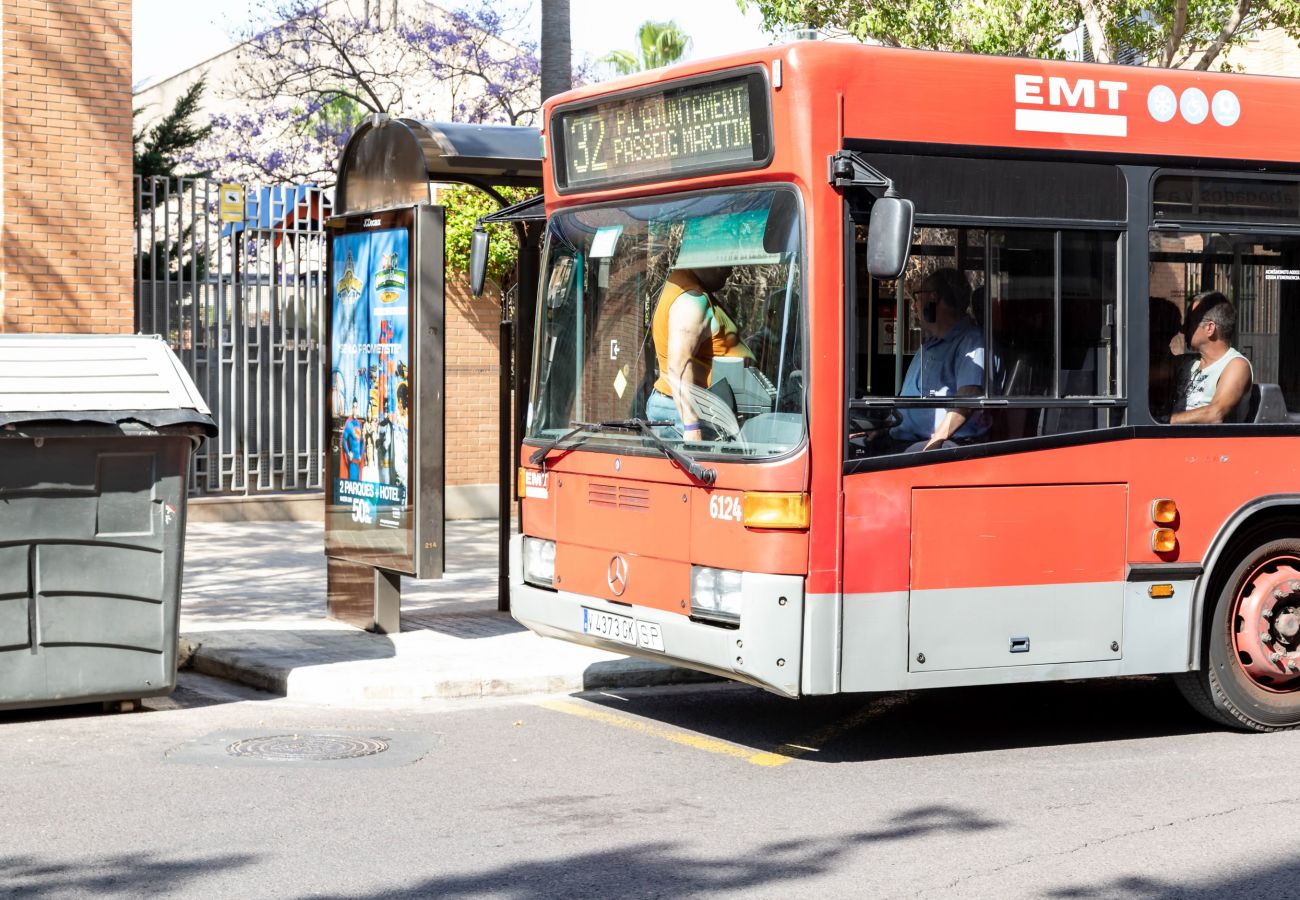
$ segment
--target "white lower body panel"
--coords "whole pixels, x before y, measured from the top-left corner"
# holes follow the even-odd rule
[[[804,579],[798,576],[743,573],[742,580],[743,600],[739,626],[732,628],[694,621],[684,615],[650,607],[613,603],[594,597],[536,587],[523,583],[519,536],[511,541],[511,612],[515,619],[539,634],[713,673],[791,697],[799,696],[803,645]],[[614,639],[607,627],[595,633],[583,628],[592,618],[584,609],[623,619],[630,618],[638,636],[635,643]],[[642,626],[651,626],[654,641],[641,641]],[[664,648],[659,651],[647,643]]]
[[[1158,599],[1148,596],[1149,582],[1115,583],[1098,588],[1103,608],[1081,643],[1076,631],[1079,623],[1067,615],[1057,622],[1049,615],[1026,622],[1022,603],[998,604],[995,588],[983,607],[978,629],[963,628],[959,618],[951,619],[946,634],[934,629],[935,621],[927,621],[927,648],[918,648],[909,627],[909,592],[846,595],[844,599],[840,688],[842,692],[882,691],[1181,672],[1194,667],[1192,604],[1196,581],[1174,582],[1174,597]],[[1089,603],[1088,590],[1060,594],[1063,602]],[[1029,637],[1029,652],[1011,653],[1010,638]],[[927,611],[946,610],[971,592],[961,591]],[[1112,590],[1120,596],[1117,623],[1104,610],[1112,601]],[[917,654],[925,654],[926,663],[918,663]],[[1118,644],[1118,651],[1110,651],[1111,640]],[[1101,642],[1101,652],[1091,649]],[[984,643],[971,649],[968,643]]]

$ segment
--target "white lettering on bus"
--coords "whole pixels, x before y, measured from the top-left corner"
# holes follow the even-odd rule
[[[1064,78],[1053,76],[1048,79],[1049,95],[1049,101],[1051,105],[1076,107],[1081,105],[1090,109],[1095,107],[1095,83],[1090,79],[1081,79],[1076,82],[1072,91],[1069,82]]]
[[[548,499],[548,473],[528,470],[525,473],[525,497],[535,499]]]
[[[1047,76],[1046,81],[1046,96],[1044,96],[1044,75],[1014,74],[1014,85],[1016,130],[1023,131],[1116,137],[1126,137],[1128,116],[1080,111],[1097,109],[1099,92],[1103,95],[1105,109],[1119,110],[1121,94],[1128,89],[1127,83],[1109,80],[1078,79],[1073,80],[1060,76]],[[1048,107],[1052,109],[1030,109],[1025,106]]]
[[[1107,80],[1079,79],[1073,82],[1063,77],[1052,76],[1047,79],[1047,98],[1043,96],[1043,76],[1015,74],[1015,103],[1027,105],[1042,105],[1046,103],[1052,106],[1081,107],[1088,109],[1095,108],[1098,90],[1105,95],[1106,109],[1118,110],[1120,94],[1128,89],[1127,83]]]
[[[1041,89],[1043,80],[1042,76],[1015,74],[1016,104],[1042,104],[1044,100],[1041,94]]]
[[[1112,110],[1118,110],[1119,106],[1119,95],[1128,89],[1127,83],[1107,80],[1102,80],[1097,83],[1100,90],[1107,94],[1108,102],[1108,108]]]

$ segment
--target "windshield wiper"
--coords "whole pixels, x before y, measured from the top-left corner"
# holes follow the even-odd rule
[[[564,441],[586,430],[599,431],[599,425],[595,423],[573,422],[570,430],[547,442],[529,456],[530,463],[535,465],[543,462],[547,454],[558,445]],[[576,446],[579,441],[572,446]]]
[[[715,482],[717,473],[715,469],[701,465],[687,454],[674,447],[654,432],[652,426],[670,426],[671,422],[648,421],[640,418],[625,419],[598,423],[600,429],[611,430],[636,431],[661,451],[690,476],[706,486],[711,485]]]
[[[688,455],[674,447],[654,432],[651,427],[665,427],[674,424],[668,421],[648,421],[640,417],[600,422],[573,422],[570,430],[543,445],[530,456],[530,462],[535,465],[543,462],[550,451],[563,442],[580,433],[585,432],[580,440],[564,448],[566,451],[572,449],[592,435],[610,431],[632,431],[638,433],[660,450],[690,476],[706,486],[711,485],[716,481],[716,470],[701,465]]]

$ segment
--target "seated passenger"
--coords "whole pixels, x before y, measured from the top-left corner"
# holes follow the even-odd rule
[[[1236,326],[1236,309],[1221,292],[1203,292],[1193,297],[1189,305],[1184,332],[1188,348],[1200,355],[1183,374],[1184,385],[1176,399],[1174,411],[1170,418],[1171,424],[1218,423],[1231,420],[1236,407],[1251,386],[1253,378],[1253,369],[1248,359],[1232,347]]]
[[[1149,298],[1149,371],[1148,388],[1149,404],[1152,416],[1160,421],[1167,421],[1174,407],[1176,389],[1178,385],[1178,358],[1172,353],[1170,346],[1173,339],[1182,329],[1181,315],[1176,305],[1168,299],[1153,296]]]
[[[984,393],[985,352],[982,331],[967,312],[971,298],[971,290],[965,275],[953,268],[943,268],[930,273],[912,295],[914,311],[928,336],[908,366],[900,397],[978,397]],[[978,409],[909,408],[899,410],[900,422],[888,432],[893,444],[911,450],[926,450],[979,440],[987,434],[990,419]]]

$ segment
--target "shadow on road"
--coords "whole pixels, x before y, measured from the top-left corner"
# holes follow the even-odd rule
[[[549,860],[520,861],[480,872],[442,875],[414,883],[400,890],[387,890],[370,896],[390,898],[444,898],[494,896],[525,898],[546,897],[602,897],[631,891],[644,896],[678,897],[742,892],[784,883],[796,891],[798,881],[832,872],[851,852],[869,845],[903,841],[938,833],[972,833],[1003,827],[1003,823],[989,820],[970,810],[944,806],[922,806],[893,817],[878,828],[818,839],[794,839],[768,843],[740,858],[730,855],[725,843],[715,844],[716,854],[701,856],[680,842],[666,841],[616,847]]]
[[[1294,884],[1296,867],[1300,859],[1293,858],[1288,862],[1283,862],[1269,868],[1246,872],[1236,871],[1218,880],[1183,884],[1140,876],[1121,877],[1092,886],[1076,886],[1046,891],[1043,897],[1076,900],[1083,898],[1118,898],[1122,900],[1253,900],[1266,897],[1297,897]]]
[[[192,883],[203,876],[249,865],[257,858],[246,854],[231,854],[186,860],[152,860],[137,853],[97,859],[89,858],[61,861],[34,855],[0,856],[0,880],[5,896],[18,897],[65,896],[71,894],[111,894],[121,896],[140,896],[176,892],[200,892],[200,888]]]
[[[106,712],[102,703],[95,702],[50,706],[27,707],[18,709],[0,710],[0,729],[6,725],[18,723],[117,715],[117,713]]]
[[[629,713],[762,751],[791,752],[808,761],[837,763],[1166,737],[1222,730],[1195,713],[1167,679],[1153,677],[935,690],[873,695],[844,695],[791,701],[748,687],[670,692],[583,693],[582,699],[622,713]]]

